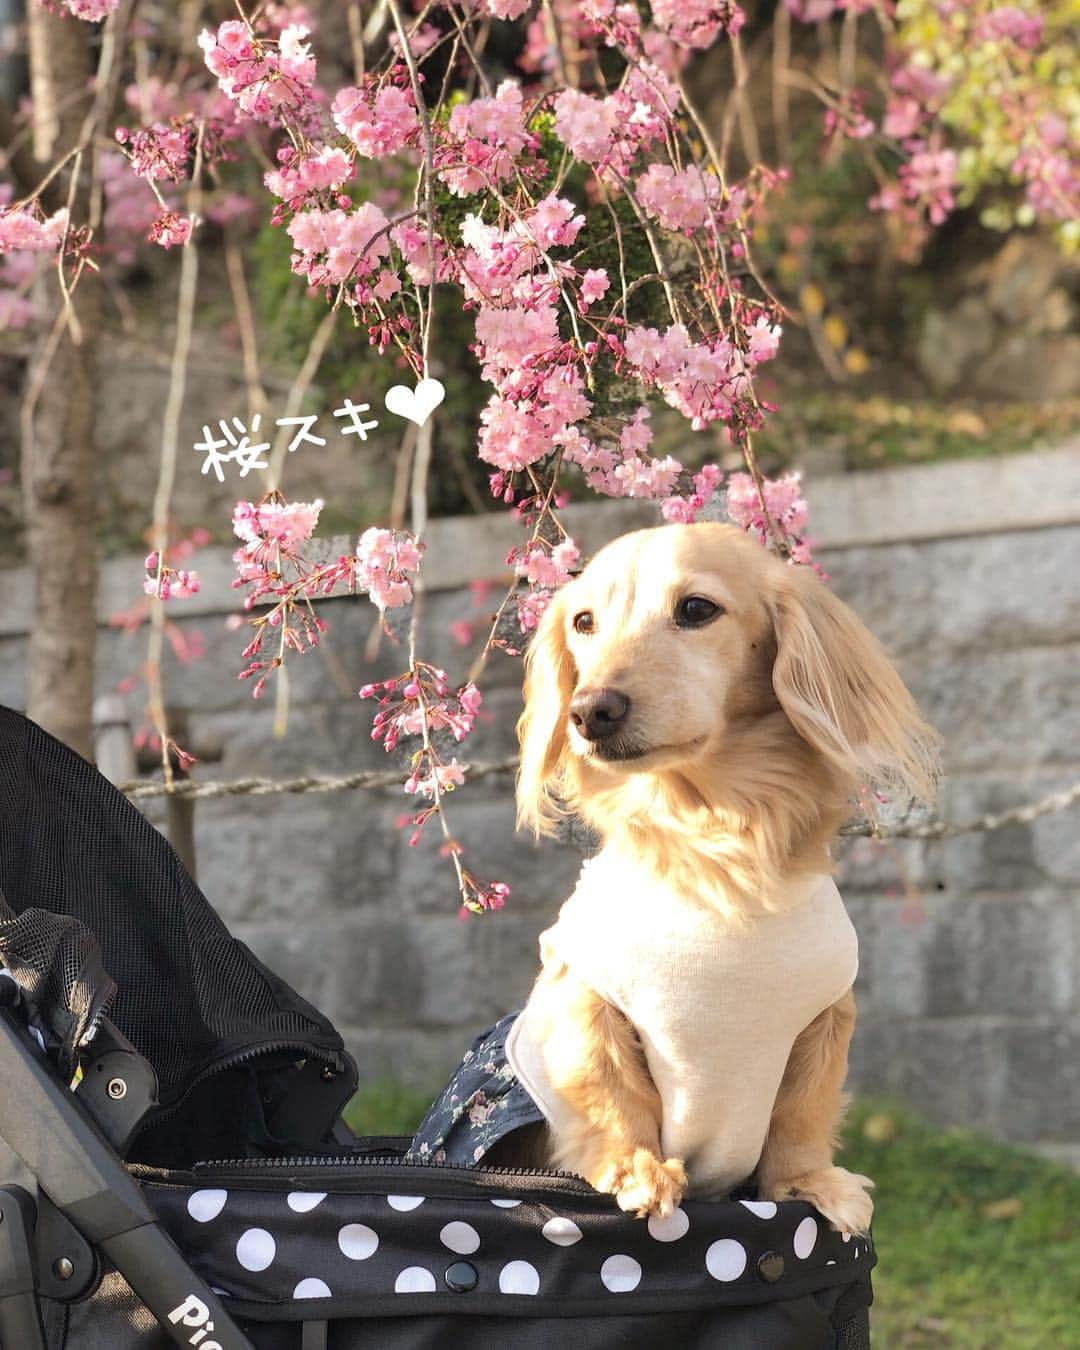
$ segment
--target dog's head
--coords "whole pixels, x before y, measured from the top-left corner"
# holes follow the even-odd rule
[[[573,808],[643,776],[688,782],[703,801],[723,794],[724,780],[762,757],[783,758],[786,746],[812,764],[816,780],[827,783],[832,801],[874,784],[900,785],[919,800],[932,798],[936,773],[936,739],[877,642],[851,611],[807,568],[787,566],[735,527],[705,523],[665,526],[624,535],[600,551],[581,574],[555,595],[538,628],[526,661],[525,708],[518,727],[521,750],[518,796],[519,820],[539,832],[551,829],[560,799]]]

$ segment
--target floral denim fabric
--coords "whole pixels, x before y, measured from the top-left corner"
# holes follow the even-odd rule
[[[514,1074],[506,1058],[505,1044],[517,1012],[504,1016],[494,1027],[478,1036],[420,1124],[406,1156],[411,1160],[441,1164],[476,1166],[497,1141],[515,1129],[544,1120],[541,1111]]]

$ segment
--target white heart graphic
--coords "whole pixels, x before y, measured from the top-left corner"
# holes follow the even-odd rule
[[[432,378],[421,379],[414,391],[403,385],[392,386],[385,395],[385,405],[388,411],[411,421],[418,426],[423,426],[433,412],[445,399],[445,388],[439,380]]]

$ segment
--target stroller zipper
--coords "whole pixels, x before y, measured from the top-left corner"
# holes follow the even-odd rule
[[[309,1155],[305,1156],[209,1160],[196,1163],[188,1175],[191,1180],[206,1185],[210,1180],[255,1188],[260,1179],[280,1184],[283,1174],[297,1181],[344,1184],[347,1189],[358,1187],[369,1189],[376,1180],[371,1171],[376,1168],[388,1186],[402,1184],[408,1171],[410,1180],[429,1177],[443,1194],[448,1186],[452,1192],[468,1195],[493,1186],[532,1193],[547,1192],[593,1197],[610,1204],[610,1197],[599,1194],[581,1177],[571,1172],[526,1168],[473,1168],[460,1164],[435,1164],[406,1159],[391,1153],[359,1153],[331,1156]]]

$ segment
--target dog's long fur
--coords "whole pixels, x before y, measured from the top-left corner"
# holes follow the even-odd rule
[[[610,544],[553,599],[535,634],[526,662],[525,707],[519,723],[518,823],[549,834],[562,813],[575,813],[643,870],[694,890],[736,922],[756,908],[775,909],[793,875],[831,871],[827,845],[857,798],[871,812],[876,787],[931,801],[938,773],[937,740],[876,640],[808,568],[787,566],[737,529],[715,523],[642,530]],[[681,1160],[660,1157],[659,1132],[663,1111],[633,1026],[560,964],[546,964],[531,997],[547,1010],[548,1044],[561,1046],[555,1082],[581,1127],[543,1144],[548,1158],[580,1172],[636,1213],[665,1213],[678,1201],[686,1185]],[[831,1165],[855,1007],[850,993],[805,1029],[791,1053],[758,1169],[758,1187],[767,1199],[799,1194],[811,1199],[840,1228],[864,1231],[871,1216],[865,1181]],[[576,734],[568,715],[575,691],[615,687],[632,699],[622,759]],[[698,629],[675,625],[675,605],[690,594],[722,604],[722,615]],[[574,615],[590,613],[595,631],[575,632]]]

